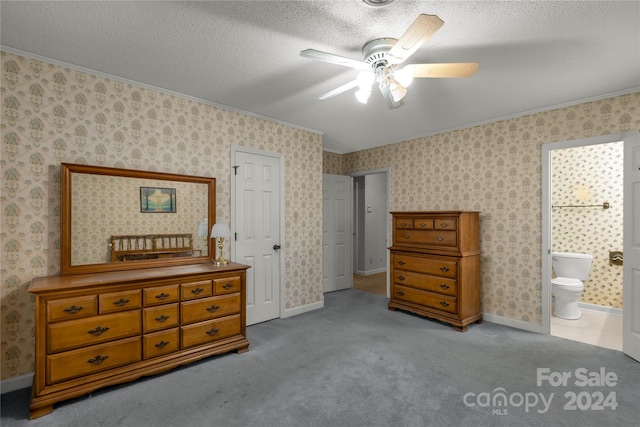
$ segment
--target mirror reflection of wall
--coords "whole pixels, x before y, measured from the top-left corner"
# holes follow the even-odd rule
[[[199,256],[208,254],[205,240],[198,238],[198,229],[203,219],[207,217],[207,184],[101,175],[74,173],[72,177],[71,265],[99,264],[111,261],[111,235],[174,234],[189,234],[193,236],[194,255]],[[142,212],[140,187],[174,188],[176,193],[175,213],[158,212]]]

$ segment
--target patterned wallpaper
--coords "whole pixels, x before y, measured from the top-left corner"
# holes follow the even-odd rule
[[[32,277],[59,274],[60,214],[60,162],[79,163],[203,176],[217,177],[217,216],[230,223],[230,144],[285,154],[285,247],[284,297],[286,310],[322,301],[322,135],[219,108],[215,106],[0,51],[2,75],[1,87],[2,113],[1,121],[2,143],[0,166],[2,178],[0,201],[1,219],[0,242],[0,299],[2,380],[32,372],[34,356],[34,302],[27,290]]]
[[[640,92],[552,110],[402,142],[344,155],[344,173],[390,167],[390,207],[392,211],[415,210],[477,210],[481,212],[482,286],[483,312],[538,325],[542,325],[541,284],[541,144],[640,130]]]
[[[606,210],[600,207],[570,208],[561,208],[557,207],[552,209],[552,247],[553,251],[587,253],[594,256],[588,280],[584,281],[585,290],[580,300],[587,303],[622,308],[623,266],[609,265],[609,251],[623,251],[623,161],[624,143],[619,141],[610,143],[556,150],[552,151],[552,206],[583,205],[601,205],[606,201],[610,203],[610,208]]]
[[[203,238],[197,235],[198,227],[207,217],[207,185],[182,182],[121,177],[74,173],[72,179],[72,198],[73,202],[72,219],[71,265],[97,264],[111,261],[111,235],[169,234],[190,234],[192,238],[193,248],[208,253]],[[140,187],[172,188],[176,190],[176,213],[142,213]]]
[[[323,173],[327,174],[344,175],[349,172],[345,172],[344,165],[344,155],[334,153],[325,151],[323,153]]]

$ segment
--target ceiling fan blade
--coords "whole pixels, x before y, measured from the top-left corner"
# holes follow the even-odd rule
[[[353,88],[358,86],[358,80],[354,80],[352,81],[347,83],[339,87],[328,92],[323,94],[316,98],[318,100],[324,100],[328,98],[336,96]]]
[[[393,64],[398,64],[404,62],[410,56],[436,32],[444,25],[444,21],[435,15],[421,14],[411,25],[387,54],[389,62]]]
[[[380,90],[383,97],[389,109],[394,109],[404,105],[404,104],[403,100],[397,101],[394,100],[392,95],[391,90],[389,85],[380,85]]]
[[[362,61],[358,61],[337,55],[313,49],[307,49],[300,52],[301,56],[326,62],[344,66],[360,70],[370,70],[371,67]]]
[[[478,69],[478,64],[473,62],[466,63],[444,63],[422,64],[412,64],[405,67],[410,67],[413,71],[413,76],[416,78],[461,78],[474,76]]]

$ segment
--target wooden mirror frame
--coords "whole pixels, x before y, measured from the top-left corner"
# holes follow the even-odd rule
[[[208,224],[216,223],[215,178],[136,170],[77,164],[61,163],[61,275],[83,274],[171,266],[208,263],[215,261],[214,239],[207,235],[208,255],[130,261],[124,262],[109,262],[98,264],[88,264],[72,265],[72,174],[77,173],[160,180],[203,184],[207,185],[208,204],[207,208]]]

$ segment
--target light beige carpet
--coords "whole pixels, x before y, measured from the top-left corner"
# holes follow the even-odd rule
[[[386,272],[379,273],[370,275],[362,275],[354,274],[353,279],[353,288],[364,291],[380,295],[386,296],[386,292],[387,287],[386,280]]]

